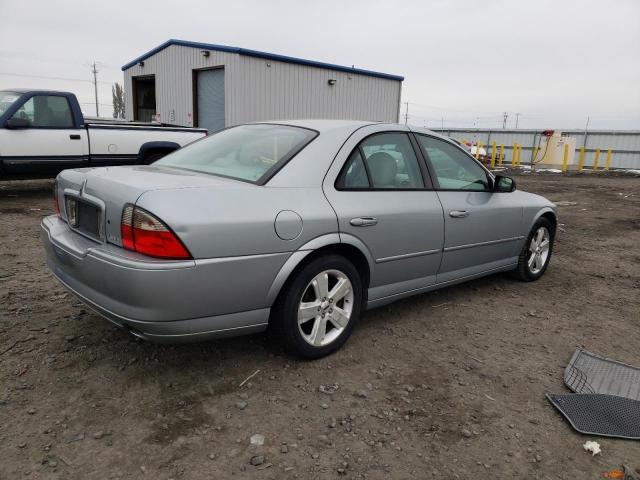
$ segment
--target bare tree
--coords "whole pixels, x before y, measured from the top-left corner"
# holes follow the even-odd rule
[[[125,119],[125,95],[123,87],[119,83],[115,83],[112,87],[113,114],[113,118],[120,119]]]

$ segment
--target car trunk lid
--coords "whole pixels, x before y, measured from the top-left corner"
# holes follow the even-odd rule
[[[128,204],[135,204],[142,194],[151,190],[197,188],[225,188],[254,187],[248,183],[201,173],[188,171],[169,167],[152,166],[135,166],[75,169],[63,171],[58,177],[56,185],[61,215],[77,232],[97,242],[107,242],[122,246],[120,226],[123,209]]]

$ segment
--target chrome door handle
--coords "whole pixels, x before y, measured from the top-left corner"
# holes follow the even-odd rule
[[[468,211],[460,210],[454,210],[449,212],[450,217],[457,218],[464,218],[469,216],[469,212]]]
[[[351,219],[349,223],[353,226],[359,227],[364,226],[372,226],[376,225],[378,222],[377,218],[371,217],[357,217],[359,218],[355,218]]]

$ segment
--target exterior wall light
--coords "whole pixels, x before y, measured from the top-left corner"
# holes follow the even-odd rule
[[[144,67],[144,63],[145,65],[144,61],[140,61],[138,64],[139,67]]]
[[[337,80],[335,79],[329,79],[328,82],[329,85],[332,86],[336,84]]]
[[[201,50],[201,53],[204,58],[205,56],[205,58],[210,56],[210,52],[207,50]]]

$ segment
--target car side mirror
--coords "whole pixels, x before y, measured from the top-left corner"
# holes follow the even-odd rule
[[[506,193],[513,192],[516,188],[516,184],[514,179],[510,177],[500,175],[496,175],[494,182],[494,192],[499,192]]]
[[[9,119],[5,122],[5,127],[9,129],[21,129],[28,128],[32,125],[28,119],[17,117],[13,117]]]

